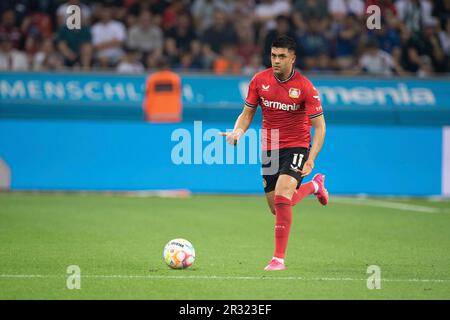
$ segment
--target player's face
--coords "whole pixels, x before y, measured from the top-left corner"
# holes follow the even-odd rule
[[[295,61],[295,56],[294,52],[290,51],[286,48],[280,48],[272,47],[271,52],[271,60],[273,71],[277,76],[286,76],[290,74],[292,70],[293,65]]]

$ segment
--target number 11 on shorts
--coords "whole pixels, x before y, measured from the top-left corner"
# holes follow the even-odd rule
[[[294,154],[293,160],[292,163],[294,167],[299,168],[300,168],[304,155],[305,154]]]

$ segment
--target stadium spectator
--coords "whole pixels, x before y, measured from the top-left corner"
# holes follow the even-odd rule
[[[60,27],[60,28],[56,37],[57,43],[57,47],[62,55],[64,60],[64,65],[67,67],[80,67],[85,70],[87,70],[91,68],[93,56],[93,47],[91,42],[92,40],[90,27],[82,25],[80,30],[74,31],[68,29],[66,25]]]
[[[444,51],[445,57],[445,72],[450,72],[450,19],[448,19],[446,24],[445,29],[439,32],[439,36],[440,42]]]
[[[365,13],[365,3],[361,0],[328,0],[328,10],[333,19],[337,21],[341,21],[345,16],[353,15],[359,18],[363,17]]]
[[[120,22],[113,20],[111,7],[107,6],[103,6],[100,13],[100,21],[93,25],[92,30],[92,40],[95,51],[95,57],[101,68],[106,68],[116,66],[123,54],[122,46],[123,46],[126,40],[126,33],[125,26]]]
[[[254,53],[250,58],[248,63],[243,67],[242,72],[243,74],[248,76],[252,76],[257,73],[266,69],[266,68],[267,67],[262,64],[262,58],[260,54],[256,53]]]
[[[432,5],[429,1],[425,0],[396,0],[395,4],[398,16],[399,19],[413,32],[419,32],[424,22],[428,21],[432,19]]]
[[[214,19],[214,15],[215,7],[214,0],[194,0],[191,9],[192,14],[194,18],[194,24],[196,29],[199,34],[201,34],[211,27],[213,23]]]
[[[156,25],[150,12],[151,11],[143,11],[140,15],[138,24],[130,28],[128,32],[127,47],[140,51],[146,55],[150,54],[154,54],[159,55],[162,53],[164,36],[162,31],[160,27]]]
[[[217,9],[214,14],[214,24],[207,30],[205,32],[203,36],[203,53],[205,57],[207,67],[211,66],[213,62],[217,57],[220,53],[221,47],[224,45],[232,45],[237,43],[237,35],[233,26],[229,24],[228,18],[225,13]]]
[[[213,66],[213,70],[215,74],[237,74],[241,73],[242,64],[239,58],[236,53],[236,47],[230,44],[224,44],[221,50],[221,54],[217,56],[214,62]]]
[[[193,50],[180,53],[179,64],[175,65],[175,69],[177,69],[182,72],[197,71],[202,69],[203,65],[203,61],[201,55],[201,46],[198,41],[194,40],[191,44]]]
[[[166,31],[165,35],[166,39],[172,38],[176,44],[177,50],[185,51],[189,51],[192,41],[197,38],[190,16],[187,12],[179,13],[175,26]]]
[[[181,62],[183,65],[183,67],[186,67],[183,61],[183,57],[187,54],[190,56],[190,60],[191,62],[189,68],[191,70],[197,70],[197,71],[203,68],[204,62],[204,58],[202,52],[202,45],[200,41],[198,40],[193,40],[190,44],[190,50],[186,53],[182,53],[180,58]]]
[[[443,50],[447,60],[450,59],[450,19],[448,19],[446,23],[445,27],[443,30],[439,31],[439,39]]]
[[[382,27],[379,29],[369,30],[367,34],[367,39],[377,42],[380,48],[381,49],[391,54],[395,51],[399,49],[401,45],[400,36],[400,32],[395,28],[390,27],[386,21],[382,19],[381,22]]]
[[[295,0],[293,3],[293,8],[296,13],[300,14],[303,20],[316,19],[320,20],[325,19],[328,13],[327,0]]]
[[[389,53],[385,51],[380,49],[376,40],[371,40],[366,46],[365,51],[359,60],[358,67],[359,71],[367,74],[383,76],[391,76],[395,72],[400,75],[403,75],[404,73],[401,67],[397,64]]]
[[[184,11],[184,5],[183,0],[173,0],[165,10],[164,10],[162,18],[162,27],[164,30],[168,30],[175,26],[178,18],[180,14]]]
[[[369,41],[376,40],[380,49],[390,54],[393,60],[407,71],[423,76],[437,72],[449,72],[448,22],[450,18],[450,0],[241,0],[106,0],[102,1],[62,0],[1,0],[0,5],[0,36],[11,38],[14,47],[27,55],[28,63],[31,67],[44,39],[53,38],[56,42],[56,50],[64,57],[64,67],[94,69],[110,67],[116,69],[123,54],[123,45],[138,51],[146,68],[154,68],[157,58],[165,55],[171,66],[185,70],[212,70],[214,61],[220,56],[222,45],[233,46],[242,63],[242,69],[252,61],[255,53],[260,54],[264,64],[269,65],[267,49],[275,35],[286,34],[299,40],[296,66],[307,71],[323,71],[348,72],[366,51],[362,46]],[[66,28],[67,9],[69,5],[81,5],[82,29],[74,31]],[[381,29],[370,30],[365,27],[366,8],[371,5],[379,6],[382,14]],[[112,13],[107,22],[103,22],[108,10]],[[190,51],[201,46],[201,53]],[[90,22],[96,22],[94,29]]]
[[[237,1],[235,7],[234,12],[232,16],[232,18],[235,22],[239,22],[243,20],[249,21],[249,22],[253,24],[254,22],[254,15],[255,7],[256,5],[254,0],[240,0],[242,1]]]
[[[171,66],[177,65],[179,62],[179,57],[180,59],[179,53],[175,39],[171,38],[169,38],[165,40],[164,44],[164,48],[163,55],[167,61],[170,67]],[[151,57],[149,57],[147,61],[148,67],[148,68],[152,68],[156,67],[155,62],[158,60]]]
[[[129,14],[136,16],[136,17],[139,16],[142,11],[149,11],[154,15],[158,15],[162,16],[162,15],[164,11],[167,7],[168,6],[168,2],[164,0],[136,0],[133,4],[129,6]]]
[[[313,18],[308,20],[307,27],[307,31],[303,35],[298,38],[299,48],[299,56],[303,66],[304,66],[305,70],[311,70],[318,66],[319,60],[320,58],[321,64],[320,69],[328,69],[330,64],[330,59],[329,55],[330,49],[330,44],[329,39],[326,38],[324,30],[324,26],[317,18]]]
[[[28,63],[31,69],[33,65],[34,58],[37,53],[41,48],[43,39],[40,35],[29,35],[25,40],[24,48],[23,50],[27,57]]]
[[[445,57],[444,52],[441,46],[438,34],[438,21],[434,19],[425,22],[423,31],[417,32],[411,37],[407,44],[407,61],[410,65],[410,71],[415,72],[419,71],[423,67],[428,70],[428,65],[431,60],[432,71],[437,72],[441,72],[445,71]]]
[[[245,64],[249,64],[251,57],[255,54],[260,54],[261,51],[258,45],[257,47],[254,30],[252,26],[252,21],[245,19],[236,22],[236,27],[238,39],[237,49],[237,53],[243,60]]]
[[[185,69],[188,68],[196,68],[201,67],[203,63],[203,59],[200,52],[198,50],[201,46],[194,29],[190,15],[185,12],[179,15],[176,25],[165,33],[165,53],[167,54],[168,60],[172,66],[181,67]]]
[[[237,2],[239,1],[231,0],[215,0],[215,8],[216,8],[224,12],[227,16],[231,17],[233,16],[238,5]]]
[[[271,0],[262,0],[261,3],[257,4],[254,13],[256,22],[262,26],[262,30],[271,30],[276,28],[276,17],[281,16],[279,15],[289,16],[291,10],[291,6],[289,1],[285,0],[277,0],[279,1]]]
[[[141,73],[145,70],[143,65],[140,60],[141,60],[139,51],[138,50],[130,49],[126,49],[124,55],[123,55],[121,60],[116,69],[118,73]]]
[[[276,24],[275,29],[269,31],[265,37],[264,41],[263,62],[267,67],[271,67],[271,49],[273,41],[279,36],[286,35],[294,39],[296,38],[296,34],[292,31],[291,22],[289,18],[283,15],[280,15],[275,18]]]
[[[64,67],[64,63],[63,58],[55,49],[52,39],[46,38],[42,43],[40,50],[34,55],[32,67],[34,71],[60,70]]]
[[[39,6],[34,6],[31,8],[36,8],[35,10],[31,10],[31,13],[25,17],[22,21],[21,26],[21,31],[26,37],[30,35],[34,36],[38,35],[47,38],[51,37],[53,34],[53,27],[51,17],[49,14],[38,10]]]
[[[188,52],[181,52],[180,54],[179,63],[174,66],[174,70],[175,69],[180,72],[188,72],[196,69],[193,65],[193,59],[192,55]]]
[[[102,0],[101,4],[109,6],[112,8],[113,15],[113,19],[119,21],[123,23],[127,23],[127,17],[128,11],[126,7],[125,6],[125,1],[123,0]]]
[[[14,44],[11,38],[7,37],[0,37],[0,71],[25,71],[29,69],[29,65],[27,57],[25,53],[14,48]]]
[[[375,5],[380,8],[380,12],[382,17],[384,18],[393,17],[397,16],[397,10],[393,2],[393,0],[366,0],[365,7],[366,10],[363,11],[367,12],[367,8],[370,6]]]
[[[135,23],[133,21],[137,19],[141,12],[147,11],[151,11],[154,21],[155,25],[161,26],[162,22],[162,18],[164,11],[168,6],[168,2],[164,0],[138,0],[128,8],[128,12],[130,19],[131,26]]]
[[[433,16],[437,17],[441,25],[441,29],[445,29],[447,23],[449,19],[450,21],[450,0],[435,0],[432,12]]]
[[[358,21],[356,15],[350,14],[344,18],[343,22],[335,25],[335,46],[334,50],[335,58],[335,67],[339,70],[348,70],[353,66],[357,48],[359,43],[361,33],[359,29]]]
[[[254,25],[256,29],[256,33],[258,38],[258,42],[257,42],[260,46],[264,46],[264,41],[268,33],[276,28],[276,18],[282,15],[288,17],[290,16],[291,7],[290,2],[284,0],[280,1],[268,0],[263,0],[256,5],[254,15]],[[267,57],[263,55],[263,60],[266,65]]]
[[[21,31],[17,26],[16,21],[16,16],[15,11],[11,9],[8,9],[3,12],[0,27],[0,35],[3,39],[8,38],[12,44],[13,48],[18,49],[23,48],[24,37]]]
[[[16,26],[20,26],[23,20],[29,13],[29,9],[32,4],[33,0],[1,0],[0,3],[0,12],[4,12],[8,10],[12,10],[14,13]],[[39,5],[39,7],[44,7],[46,6]]]

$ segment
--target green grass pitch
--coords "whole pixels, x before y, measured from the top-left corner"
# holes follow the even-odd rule
[[[0,193],[0,299],[277,299],[450,299],[450,201],[374,199],[370,200],[332,199],[328,207],[323,207],[311,196],[293,208],[293,223],[286,259],[287,270],[269,273],[262,270],[272,257],[274,245],[274,217],[270,214],[263,196],[194,196],[186,199],[113,196],[98,194],[62,194]],[[185,270],[171,270],[163,262],[162,253],[165,242],[180,237],[193,242],[197,256],[194,266]],[[69,265],[78,265],[81,270],[81,289],[69,290],[66,285]],[[367,286],[367,268],[371,265],[379,266],[381,273],[381,288],[369,290]]]

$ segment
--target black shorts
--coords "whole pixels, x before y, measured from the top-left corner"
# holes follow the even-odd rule
[[[309,155],[309,149],[307,148],[296,147],[269,151],[263,151],[262,156],[262,170],[264,190],[267,193],[275,190],[275,188],[278,178],[282,173],[293,177],[298,181],[297,190],[300,186],[303,178],[300,172]]]

